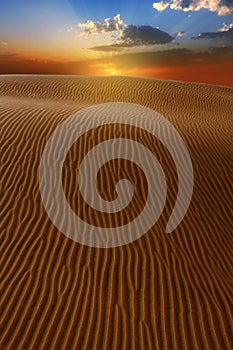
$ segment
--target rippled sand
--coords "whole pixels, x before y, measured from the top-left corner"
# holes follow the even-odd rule
[[[63,350],[96,349],[168,349],[220,349],[231,349],[232,341],[231,311],[232,305],[232,236],[233,218],[232,214],[233,142],[233,89],[210,85],[121,77],[103,78],[60,76],[0,76],[0,107],[2,156],[1,175],[2,180],[1,213],[1,261],[2,267],[1,282],[2,288],[1,345],[4,350],[29,349]],[[112,227],[123,225],[138,216],[143,209],[148,192],[147,182],[142,170],[132,162],[121,159],[108,162],[97,175],[97,189],[105,200],[116,199],[115,185],[120,178],[128,178],[135,186],[135,194],[129,206],[119,213],[103,214],[88,206],[83,200],[77,186],[77,170],[84,155],[101,141],[118,137],[128,138],[141,143],[157,155],[166,177],[168,194],[163,213],[155,225],[141,238],[127,245],[110,249],[101,249],[84,246],[67,238],[51,222],[44,208],[40,195],[38,178],[40,161],[46,142],[58,125],[75,112],[95,104],[114,101],[135,103],[154,109],[174,124],[187,146],[192,160],[194,172],[194,190],[191,204],[184,219],[171,235],[164,232],[176,200],[178,188],[176,167],[166,148],[146,131],[124,125],[107,125],[87,132],[72,146],[65,160],[62,179],[65,193],[70,206],[83,220],[97,226]]]

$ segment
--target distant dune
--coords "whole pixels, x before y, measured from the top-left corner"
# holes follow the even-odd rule
[[[233,291],[232,264],[232,238],[233,220],[232,209],[233,187],[233,88],[191,83],[122,77],[29,76],[0,76],[1,159],[2,194],[1,199],[1,267],[1,349],[8,350],[46,349],[50,350],[109,349],[130,350],[153,350],[232,349],[232,299]],[[117,181],[115,170],[124,169],[117,176],[128,178],[136,184],[133,200],[124,212],[105,214],[98,212],[83,201],[77,189],[77,170],[84,154],[101,141],[121,136],[143,144],[157,155],[166,176],[168,192],[165,208],[156,224],[141,238],[129,244],[117,248],[105,249],[87,247],[69,239],[54,226],[44,209],[39,190],[39,166],[46,142],[57,126],[77,111],[95,104],[114,101],[135,103],[154,109],[165,117],[176,127],[186,144],[192,160],[194,172],[194,187],[192,201],[184,219],[172,234],[166,234],[164,230],[175,203],[178,189],[176,168],[166,148],[147,133],[130,126],[102,126],[85,134],[73,145],[66,158],[62,175],[64,191],[71,207],[83,220],[96,226],[111,227],[124,224],[138,216],[143,208],[148,190],[145,177],[140,169],[131,162],[120,159],[107,163],[98,175],[97,188],[107,201],[115,198],[114,187]]]

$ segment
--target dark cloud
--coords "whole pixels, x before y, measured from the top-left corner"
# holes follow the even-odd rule
[[[19,57],[20,56],[16,53],[6,53],[4,54],[0,54],[0,60],[5,60]]]
[[[109,51],[122,51],[124,48],[129,47],[131,47],[127,44],[122,43],[120,44],[114,44],[98,46],[91,47],[90,49],[96,51],[108,52]]]
[[[229,9],[230,9],[232,15],[233,13],[233,0],[221,0],[219,4],[220,6],[224,6],[228,8]]]
[[[193,51],[185,48],[177,48],[173,49],[158,51],[148,51],[136,53],[132,53],[117,55],[111,58],[112,62],[119,63],[120,68],[120,61],[126,68],[137,67],[151,67],[155,66],[157,67],[161,67],[169,65],[179,66],[187,61],[191,60],[193,56]]]
[[[109,45],[92,47],[91,49],[97,51],[119,51],[125,48],[133,47],[138,46],[146,46],[171,43],[174,38],[169,34],[157,28],[150,26],[142,26],[128,25],[123,31],[119,43]]]
[[[200,39],[225,39],[229,40],[233,42],[233,28],[229,28],[229,29],[224,31],[210,32],[205,32],[200,34],[195,37],[193,37],[191,38],[197,40]]]
[[[0,74],[58,74],[67,75],[71,74],[90,75],[96,75],[96,69],[91,67],[92,60],[83,61],[65,62],[64,63],[55,61],[33,60],[26,57],[21,56],[16,53],[11,53],[7,54],[0,54]]]
[[[171,42],[173,39],[169,34],[157,28],[154,28],[150,26],[141,26],[129,25],[128,27],[124,29],[122,36],[123,43],[124,42],[130,44],[131,46],[146,45],[165,44]]]
[[[232,46],[218,47],[210,47],[209,49],[211,54],[219,56],[224,56],[224,57],[228,56],[232,56],[233,59],[233,44]]]
[[[189,8],[193,1],[191,0],[181,0],[181,2],[180,6],[183,8]]]
[[[181,67],[185,66],[194,67],[197,65],[208,64],[224,62],[233,62],[233,46],[210,48],[206,51],[202,52],[195,51],[184,48],[176,48],[167,50],[155,51],[149,51],[134,53],[124,53],[114,56],[110,58],[101,59],[101,63],[106,63],[110,62],[114,64],[117,69],[129,70],[134,68],[165,67]]]

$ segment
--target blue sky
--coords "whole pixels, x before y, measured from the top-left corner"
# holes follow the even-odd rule
[[[233,21],[232,15],[219,15],[217,11],[212,11],[202,8],[197,11],[193,11],[173,10],[169,7],[160,12],[153,8],[154,0],[94,0],[43,0],[39,1],[33,0],[13,0],[1,1],[0,6],[0,40],[4,42],[8,42],[16,43],[17,40],[21,43],[28,41],[38,40],[38,45],[44,41],[45,47],[50,40],[56,40],[60,33],[70,27],[76,29],[77,23],[84,23],[89,20],[102,22],[106,18],[113,18],[116,14],[120,14],[122,20],[128,25],[149,25],[153,27],[157,27],[173,36],[178,32],[184,32],[182,39],[180,37],[177,41],[182,43],[184,40],[187,45],[188,40],[192,46],[197,44],[190,38],[204,32],[216,32],[225,24],[230,25]],[[211,43],[202,40],[198,42],[198,46],[207,46]],[[233,0],[226,0],[229,5],[233,7]],[[77,34],[76,39],[72,39],[79,45]],[[98,38],[101,44],[103,36]],[[80,40],[80,45],[83,45],[82,40]],[[220,0],[209,0],[215,2]],[[212,39],[211,44],[215,44]]]
[[[129,24],[158,26],[167,31],[171,31],[188,30],[192,36],[203,31],[216,31],[221,26],[222,22],[226,22],[230,23],[232,20],[231,16],[218,16],[217,13],[211,12],[205,9],[195,12],[196,11],[187,12],[172,10],[168,8],[163,12],[156,11],[151,5],[156,1],[146,0],[116,0],[112,1],[102,0],[95,1],[91,0],[70,0],[69,2],[80,20],[84,21],[88,19],[101,20],[108,17],[112,17],[119,13],[124,21]],[[188,18],[189,14],[192,16]]]

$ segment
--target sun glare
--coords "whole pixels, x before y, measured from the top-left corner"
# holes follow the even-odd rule
[[[120,75],[121,74],[120,70],[119,70],[115,68],[110,66],[110,68],[109,66],[106,70],[107,75],[116,76],[116,75]]]

